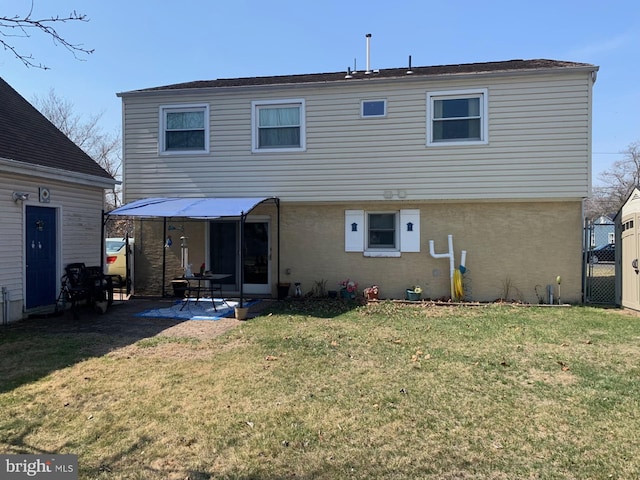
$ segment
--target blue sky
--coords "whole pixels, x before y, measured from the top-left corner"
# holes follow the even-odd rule
[[[50,89],[74,104],[78,113],[89,115],[103,112],[102,127],[106,132],[120,129],[121,105],[117,92],[194,80],[237,77],[343,71],[357,63],[359,69],[366,65],[365,33],[371,33],[371,67],[380,69],[406,66],[410,54],[414,66],[542,58],[593,63],[601,68],[594,89],[593,156],[594,184],[600,172],[610,167],[630,143],[640,140],[640,2],[633,0],[603,2],[588,0],[491,1],[452,0],[435,2],[428,0],[341,0],[306,1],[278,0],[183,0],[176,2],[133,0],[86,1],[78,0],[34,0],[34,17],[65,15],[74,10],[88,15],[90,22],[59,25],[59,32],[68,40],[96,50],[82,62],[47,37],[34,32],[30,39],[15,39],[15,45],[51,68],[47,71],[25,67],[8,52],[0,50],[0,75],[28,100],[47,94]],[[1,16],[26,14],[32,0],[4,0],[0,8]]]

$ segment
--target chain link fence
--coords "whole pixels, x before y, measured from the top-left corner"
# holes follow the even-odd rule
[[[616,301],[615,281],[616,277],[615,236],[615,228],[613,222],[604,224],[601,220],[599,223],[587,222],[584,231],[584,251],[583,255],[584,275],[583,283],[584,291],[584,303],[589,304],[597,304],[614,305]]]

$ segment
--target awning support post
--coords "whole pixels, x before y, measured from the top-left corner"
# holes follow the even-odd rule
[[[242,308],[243,307],[244,293],[244,258],[245,248],[244,241],[245,243],[244,233],[246,216],[243,210],[240,217],[241,218],[240,227],[239,240],[240,250],[240,290],[239,307]]]
[[[162,266],[162,298],[166,297],[165,287],[166,275],[166,249],[164,246],[166,241],[165,240],[167,237],[167,217],[163,217],[163,231],[162,246],[163,244],[162,250],[163,254],[162,259],[163,257]]]

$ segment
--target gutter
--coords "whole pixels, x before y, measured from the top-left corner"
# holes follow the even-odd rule
[[[202,87],[144,90],[136,90],[116,93],[117,98],[177,96],[182,95],[221,93],[234,90],[251,91],[272,91],[277,89],[307,88],[330,85],[343,86],[349,84],[362,85],[366,82],[374,82],[378,84],[403,82],[408,83],[421,83],[452,79],[463,79],[517,77],[526,76],[571,73],[590,73],[592,82],[595,82],[599,66],[576,66],[515,70],[498,70],[483,72],[474,72],[433,74],[425,75],[416,74],[401,76],[378,77],[374,74],[340,80],[323,80],[315,82],[270,83],[258,85],[214,86]]]
[[[0,172],[4,172],[14,174],[25,174],[50,180],[55,180],[89,186],[105,188],[112,188],[116,185],[120,185],[122,182],[114,179],[87,174],[40,165],[27,163],[0,157]]]

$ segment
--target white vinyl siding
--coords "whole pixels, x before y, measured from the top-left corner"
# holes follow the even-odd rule
[[[40,206],[55,209],[58,234],[57,241],[57,252],[56,279],[60,278],[63,267],[71,262],[83,262],[89,265],[100,265],[101,248],[100,243],[102,223],[101,214],[104,204],[104,190],[100,188],[20,174],[3,172],[0,176],[0,190],[8,193],[0,198],[0,210],[3,221],[3,229],[0,235],[0,286],[7,287],[11,303],[17,303],[20,307],[12,307],[13,315],[21,312],[25,294],[23,282],[26,276],[24,233],[25,229],[24,219],[26,206]],[[14,202],[10,196],[12,191],[29,192],[29,200],[22,202]],[[49,189],[50,197],[48,203],[39,203],[39,190],[42,186]]]
[[[194,90],[188,92],[132,93],[123,96],[124,120],[124,184],[126,200],[165,195],[198,196],[237,196],[276,195],[284,201],[330,202],[439,200],[526,199],[552,200],[562,198],[579,199],[590,195],[591,78],[587,71],[564,71],[557,74],[505,75],[423,80],[414,76],[393,81],[372,79],[358,84],[295,85],[297,98],[304,97],[305,151],[253,153],[252,103],[259,96],[262,101],[290,99],[291,86]],[[429,91],[476,90],[487,88],[490,93],[487,116],[489,145],[426,146],[426,98]],[[178,99],[185,102],[210,104],[211,151],[208,155],[157,155],[158,107]],[[382,121],[364,121],[361,116],[362,98],[385,98],[394,111]]]

